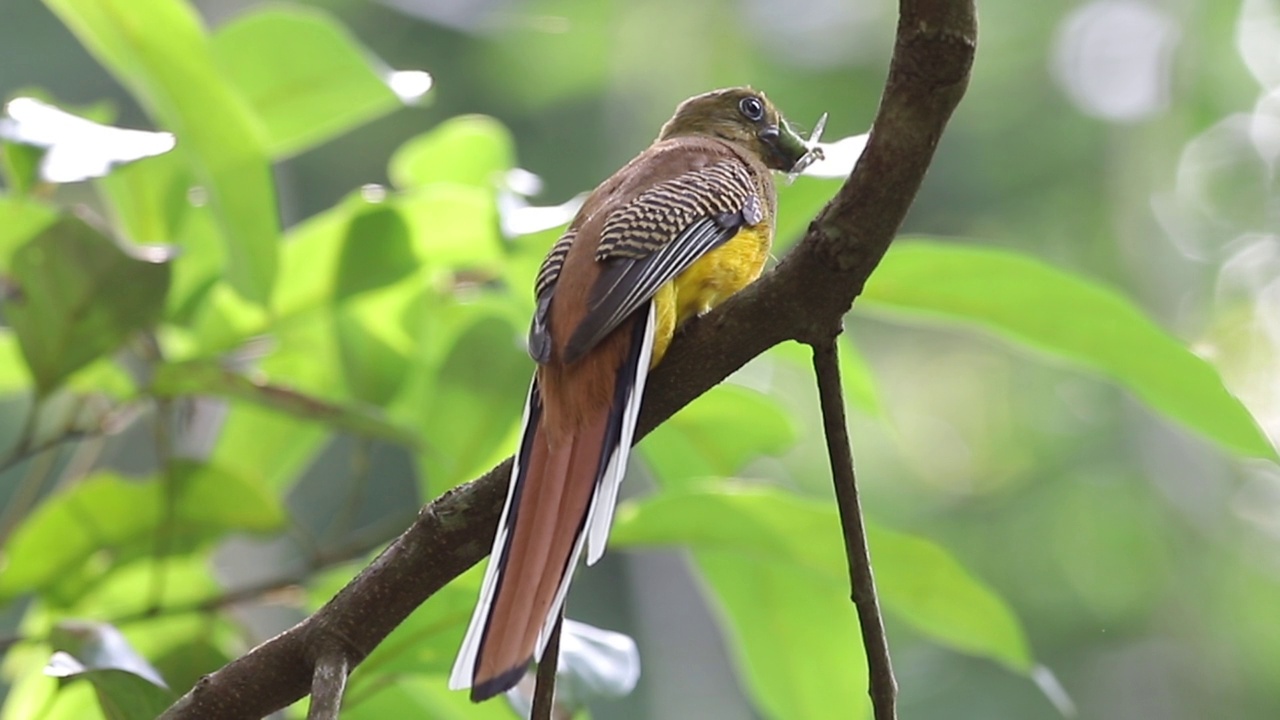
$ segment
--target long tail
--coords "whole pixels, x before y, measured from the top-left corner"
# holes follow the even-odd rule
[[[524,429],[515,458],[510,486],[480,596],[449,680],[451,689],[472,688],[471,700],[479,702],[515,686],[533,659],[540,659],[567,593],[572,574],[585,543],[591,565],[604,553],[621,480],[624,474],[650,364],[655,327],[653,305],[643,308],[634,329],[630,351],[618,371],[613,403],[586,420],[571,437],[550,448],[541,423],[543,399],[535,376],[525,408]]]

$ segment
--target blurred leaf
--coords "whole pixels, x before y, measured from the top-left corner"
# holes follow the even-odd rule
[[[108,548],[118,550],[138,544],[150,544],[162,515],[163,489],[157,480],[131,481],[109,473],[98,473],[48,499],[18,526],[4,548],[8,564],[0,578],[0,598],[11,598],[26,591],[39,590],[61,579],[63,573],[83,565],[98,550]],[[217,468],[184,463],[179,465],[175,534],[189,541],[220,536],[230,530],[265,532],[279,528],[286,519],[277,499],[241,478]]]
[[[177,244],[178,230],[187,211],[191,206],[188,200],[188,190],[193,184],[189,169],[179,154],[169,153],[128,164],[98,180],[97,185],[111,209],[114,220],[123,233],[135,242],[145,244]]]
[[[86,223],[74,217],[64,217],[15,252],[12,269],[14,293],[5,304],[5,313],[18,338],[40,393],[48,393],[71,373],[122,344],[130,333],[153,324],[159,317],[170,280],[169,264],[130,254]]]
[[[137,652],[119,630],[108,623],[74,620],[66,620],[57,624],[49,636],[54,648],[70,655],[86,669],[94,670],[111,668],[126,671],[140,677],[157,686],[165,687],[164,680],[142,655]]]
[[[680,488],[697,479],[734,476],[753,458],[781,453],[795,441],[796,430],[789,416],[777,401],[759,392],[735,385],[720,384],[697,399],[647,436],[641,446],[645,458],[667,488]]]
[[[446,674],[435,675],[389,676],[383,684],[362,695],[348,696],[342,711],[342,720],[384,720],[388,718],[430,718],[434,720],[511,720],[515,717],[510,708],[501,700],[475,704],[470,701],[466,693],[448,690]]]
[[[68,653],[58,651],[53,655],[45,672],[64,681],[85,680],[92,684],[105,717],[109,720],[153,720],[167,708],[177,697],[165,689],[132,672],[108,667],[97,669],[86,667]]]
[[[54,106],[29,97],[12,99],[6,106],[7,118],[0,118],[0,138],[13,142],[44,149],[39,156],[38,168],[40,180],[53,183],[77,182],[106,175],[114,166],[169,152],[175,145],[173,134],[126,129],[100,124],[66,112]],[[18,159],[11,153],[10,160]]]
[[[45,152],[42,148],[29,145],[0,140],[0,154],[7,186],[21,195],[30,194],[40,182],[39,173],[40,162]]]
[[[152,392],[159,397],[176,397],[192,395],[221,397],[251,402],[276,411],[360,435],[413,447],[417,441],[416,434],[393,425],[371,411],[356,407],[347,407],[302,393],[282,386],[244,376],[222,366],[215,361],[192,360],[158,365],[152,384]]]
[[[840,188],[842,181],[799,176],[791,185],[784,182],[778,182],[778,219],[775,229],[775,241],[774,254],[778,255],[801,239],[818,212],[825,206]]]
[[[856,617],[847,597],[833,591],[829,584],[781,563],[764,561],[737,553],[708,550],[694,552],[696,564],[711,587],[728,623],[727,632],[745,683],[767,717],[822,720],[831,717],[833,708],[839,708],[841,717],[867,717],[866,670]]]
[[[44,0],[77,37],[179,140],[179,146],[207,189],[228,249],[228,277],[233,287],[247,299],[261,304],[269,298],[276,271],[279,229],[273,183],[257,125],[250,110],[219,73],[200,20],[191,7],[180,0],[151,0],[147,2],[120,2],[116,0]]]
[[[410,225],[416,254],[428,267],[448,270],[486,265],[497,265],[503,257],[494,192],[457,184],[437,184],[398,198],[395,202]]]
[[[741,582],[740,573],[754,563],[778,573],[796,573],[797,579],[812,578],[814,595],[820,590],[841,602],[843,616],[854,617],[854,607],[848,603],[848,575],[837,511],[830,503],[806,500],[772,488],[727,485],[684,492],[666,492],[643,503],[622,506],[610,540],[619,547],[682,544],[695,551],[700,561],[709,550],[717,554],[714,568]],[[1028,673],[1033,665],[1019,621],[997,595],[965,571],[944,549],[926,540],[870,526],[868,533],[881,604],[934,640],[959,651],[993,659],[1018,672]]]
[[[31,378],[21,357],[21,349],[15,336],[9,328],[0,328],[0,396],[26,391],[30,388]]]
[[[376,205],[351,218],[342,242],[341,254],[337,264],[334,291],[335,300],[342,301],[360,293],[386,287],[414,273],[417,264],[414,256],[409,227],[398,208],[388,205]]]
[[[328,429],[319,424],[280,413],[263,405],[233,401],[214,450],[211,461],[261,486],[274,491],[282,491],[302,472],[323,446],[329,435]]]
[[[217,64],[253,108],[267,133],[266,149],[275,160],[295,155],[399,108],[402,102],[383,79],[368,50],[360,46],[345,28],[327,14],[313,8],[277,7],[247,12],[217,30],[210,44]]]
[[[1147,318],[1131,302],[1112,290],[1023,256],[1004,251],[917,240],[896,243],[870,279],[858,303],[858,308],[900,311],[934,319],[979,326],[1007,339],[1096,370],[1118,381],[1154,409],[1235,452],[1255,457],[1276,458],[1276,452],[1242,403],[1226,390],[1216,370]]]
[[[518,332],[507,320],[493,316],[482,316],[460,335],[436,375],[434,383],[420,411],[427,453],[424,472],[435,492],[451,487],[488,468],[506,450],[505,441],[518,419],[532,373],[532,365],[517,343]]]
[[[464,184],[492,191],[501,180],[503,174],[515,165],[514,141],[509,131],[498,121],[488,116],[467,115],[448,119],[431,131],[413,138],[400,147],[391,158],[388,171],[393,184],[402,189],[417,188],[440,182]]]
[[[0,192],[0,218],[4,218],[0,225],[0,273],[9,269],[14,251],[59,218],[58,212],[53,208],[31,199],[6,195]]]
[[[884,417],[885,411],[873,371],[865,357],[853,342],[847,329],[838,342],[838,358],[844,399],[849,406],[876,417]],[[770,349],[768,354],[780,358],[811,375],[813,371],[812,347],[796,342],[785,342]]]

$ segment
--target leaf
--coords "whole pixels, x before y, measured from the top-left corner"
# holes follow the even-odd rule
[[[842,181],[800,176],[791,184],[778,183],[778,219],[775,229],[775,255],[788,248],[800,240],[810,224],[840,188]]]
[[[867,672],[856,617],[848,601],[824,582],[779,562],[762,561],[739,553],[710,550],[694,552],[696,563],[716,596],[744,682],[767,717],[822,720],[831,717],[833,708],[839,708],[841,717],[867,717]]]
[[[437,184],[398,198],[395,202],[410,225],[416,253],[420,261],[431,268],[448,270],[498,264],[502,261],[504,252],[498,230],[499,220],[492,191],[456,184]]]
[[[4,548],[7,564],[0,578],[0,598],[10,599],[21,593],[46,588],[60,580],[63,574],[81,566],[95,553],[102,548],[123,549],[143,544],[149,547],[162,514],[164,490],[158,480],[131,481],[110,473],[98,473],[49,499],[19,525]],[[265,532],[280,528],[286,519],[277,499],[241,478],[214,467],[185,463],[179,464],[175,530],[180,540],[195,541],[221,536],[229,530]]]
[[[388,171],[392,182],[401,189],[412,189],[442,182],[463,184],[493,191],[505,172],[515,166],[514,141],[509,131],[498,120],[482,115],[467,115],[449,119],[432,130],[407,141],[392,156]]]
[[[50,635],[51,643],[56,650],[71,655],[76,663],[84,669],[105,669],[110,668],[126,671],[140,677],[157,686],[164,687],[165,683],[159,674],[129,643],[123,634],[116,628],[108,623],[72,620],[65,620],[56,625]]]
[[[417,434],[392,424],[370,411],[355,407],[344,406],[285,387],[245,376],[223,367],[216,362],[202,359],[161,365],[157,367],[151,390],[156,396],[169,398],[192,395],[213,396],[246,401],[286,414],[357,434],[413,447],[417,441]]]
[[[846,330],[838,342],[838,359],[843,394],[847,404],[872,416],[881,417],[885,415],[883,402],[871,367]],[[784,342],[768,350],[770,355],[781,359],[811,376],[813,372],[813,348],[796,342]]]
[[[207,191],[228,250],[228,278],[237,291],[250,301],[262,303],[269,298],[276,272],[279,232],[274,188],[260,133],[251,111],[217,69],[206,35],[194,10],[182,0],[45,0],[45,4],[65,23],[92,54],[124,84],[162,125],[176,134],[180,148]]]
[[[1116,380],[1157,411],[1233,451],[1252,457],[1277,458],[1277,453],[1242,403],[1226,389],[1216,370],[1151,321],[1127,299],[1102,285],[1065,273],[1033,259],[1004,251],[919,240],[896,243],[873,274],[858,302],[858,308],[898,311],[927,318],[981,327],[1003,338],[1086,367]]]
[[[376,59],[328,14],[311,8],[277,7],[246,13],[217,30],[211,41],[213,55],[223,73],[249,103],[265,128],[267,149],[272,158],[279,160],[297,154],[401,107],[401,100],[388,83],[392,75],[379,68]]]
[[[0,328],[0,396],[10,395],[27,390],[31,382],[31,378],[22,360],[21,349],[14,334],[8,328]]]
[[[384,720],[388,718],[430,718],[434,720],[511,720],[514,716],[510,708],[501,700],[475,704],[469,700],[466,693],[448,690],[446,675],[434,675],[388,676],[383,684],[362,695],[348,695],[342,711],[342,720]]]
[[[191,206],[188,200],[188,189],[194,184],[187,166],[179,154],[172,153],[138,161],[117,169],[99,180],[97,185],[111,209],[116,226],[134,242],[145,244],[178,244],[180,226]]]
[[[59,651],[54,654],[45,672],[64,681],[85,680],[92,684],[106,720],[153,720],[166,710],[176,697],[167,690],[132,672],[111,668],[92,669],[82,664],[69,654]]]
[[[505,449],[505,442],[518,418],[532,374],[531,363],[517,343],[518,332],[507,320],[494,316],[482,316],[459,335],[439,371],[420,411],[427,450],[425,476],[437,492],[463,481],[488,468]]]
[[[85,119],[33,98],[19,96],[6,105],[7,118],[0,118],[0,138],[13,142],[44,149],[38,164],[40,177],[44,182],[69,183],[104,176],[115,166],[166,153],[173,149],[176,141],[171,133],[131,130],[108,126]]]
[[[843,612],[850,615],[855,611],[848,601],[848,576],[838,515],[832,504],[803,499],[772,488],[719,485],[714,489],[667,492],[640,504],[627,504],[621,508],[610,539],[619,547],[682,544],[700,554],[706,551],[739,555],[752,562],[776,564],[825,583],[826,591],[843,602]],[[966,572],[945,550],[927,540],[870,526],[868,534],[879,593],[884,607],[936,641],[959,651],[993,659],[1016,671],[1029,673],[1033,663],[1020,625],[1008,606],[992,591]]]
[[[28,198],[11,196],[0,193],[0,218],[4,218],[0,225],[0,272],[8,271],[14,251],[57,220],[59,216],[56,209]]]
[[[334,300],[343,301],[361,293],[386,287],[413,274],[417,266],[408,225],[398,208],[388,205],[375,205],[354,216],[347,227],[336,269],[334,285]]]
[[[796,431],[787,413],[770,397],[741,386],[719,385],[706,393],[653,431],[640,446],[645,458],[666,487],[680,487],[700,478],[734,476],[749,461],[759,456],[781,453],[795,441]]]
[[[21,344],[24,358],[31,370],[39,393],[47,394],[73,372],[122,344],[132,332],[149,326],[158,320],[170,280],[170,269],[162,254],[127,251],[76,217],[63,217],[16,251],[12,268],[13,294],[5,304],[6,315]]]

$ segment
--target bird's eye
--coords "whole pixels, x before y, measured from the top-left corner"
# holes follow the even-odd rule
[[[749,96],[742,99],[739,104],[740,112],[749,120],[753,122],[758,122],[763,118],[764,112],[764,108],[762,103],[757,97]]]

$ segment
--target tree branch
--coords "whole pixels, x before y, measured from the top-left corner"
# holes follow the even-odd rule
[[[811,344],[821,342],[849,308],[893,239],[919,187],[949,117],[965,91],[976,44],[976,20],[972,0],[901,0],[896,44],[884,92],[867,147],[849,179],[810,226],[805,238],[773,270],[708,316],[686,327],[650,379],[639,423],[637,439],[768,348],[791,338]],[[203,679],[162,716],[163,720],[237,718],[259,718],[299,699],[310,690],[316,649],[336,640],[345,643],[353,667],[423,601],[489,553],[510,472],[510,458],[476,480],[449,491],[422,509],[415,523],[317,613]]]
[[[897,688],[877,596],[858,494],[852,454],[848,435],[835,338],[833,334],[824,342],[813,346],[813,361],[818,386],[823,423],[850,576],[851,598],[857,610],[869,672],[869,689],[875,720],[896,720],[896,704]]]
[[[555,689],[560,647],[560,638],[563,626],[564,612],[562,607],[550,638],[538,666],[530,716],[530,720],[553,720],[555,705]]]

